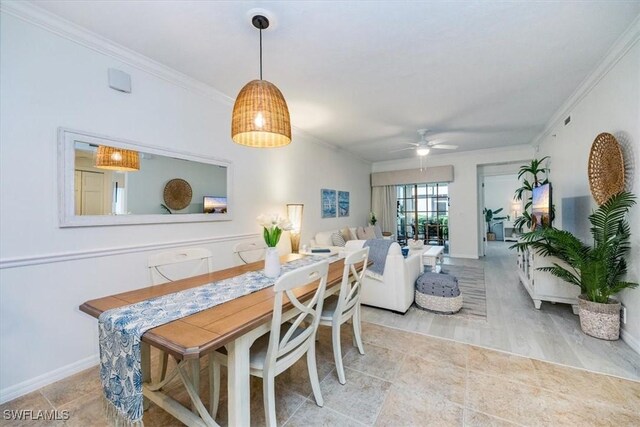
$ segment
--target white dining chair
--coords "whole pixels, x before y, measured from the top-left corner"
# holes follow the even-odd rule
[[[234,249],[234,253],[237,254],[241,261],[246,264],[259,261],[263,259],[265,255],[267,247],[265,241],[256,241],[254,242],[241,242],[236,245]]]
[[[212,256],[211,251],[205,248],[182,248],[177,250],[163,252],[150,256],[148,260],[148,266],[151,277],[151,281],[153,285],[169,282],[213,271]]]
[[[151,255],[148,260],[148,267],[153,285],[157,285],[193,276],[212,272],[213,268],[211,251],[205,248],[183,248]],[[165,378],[168,364],[168,354],[165,352],[161,352],[160,375],[160,382]]]
[[[320,319],[320,325],[332,327],[332,343],[334,356],[339,382],[344,385],[346,381],[342,358],[340,334],[341,325],[351,319],[353,328],[354,342],[360,354],[364,354],[364,350],[361,335],[360,293],[362,288],[362,279],[366,271],[368,261],[369,247],[349,253],[345,256],[343,274],[339,294],[330,296],[326,298]],[[356,264],[363,262],[362,270],[358,272],[356,268]]]
[[[266,422],[266,426],[276,426],[275,397],[275,377],[286,370],[306,354],[309,376],[317,406],[324,406],[316,366],[315,339],[322,309],[327,280],[328,262],[324,260],[283,274],[274,285],[275,299],[270,332],[257,339],[250,348],[250,375],[263,378],[263,394]],[[220,365],[227,365],[226,348],[216,350],[210,354],[209,361],[210,382],[214,385],[210,404],[211,416],[215,418],[218,406],[220,393]],[[305,304],[299,301],[293,290],[307,285],[320,279],[319,285],[312,299]],[[285,296],[297,311],[292,317],[283,312],[283,306],[286,302]]]

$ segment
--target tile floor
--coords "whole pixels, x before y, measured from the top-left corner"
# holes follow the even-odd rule
[[[321,328],[318,343],[318,367],[325,404],[323,408],[315,406],[304,359],[277,378],[276,389],[278,424],[288,426],[501,426],[505,425],[594,426],[640,426],[640,382],[589,372],[598,371],[635,380],[640,379],[640,356],[621,341],[607,342],[588,337],[580,332],[577,318],[568,306],[543,303],[542,310],[535,310],[528,295],[515,276],[515,260],[505,244],[490,245],[484,260],[447,259],[449,263],[484,267],[487,295],[487,322],[437,315],[419,310],[403,316],[371,308],[364,308],[363,337],[366,355],[362,356],[351,345],[351,331],[343,328],[343,350],[347,384],[343,386],[338,383],[334,367],[329,328]],[[0,406],[0,426],[105,426],[98,371],[95,367]],[[4,419],[7,410],[69,410],[69,419],[63,422],[17,422]],[[251,378],[251,419],[253,425],[264,425],[261,379]],[[146,426],[177,426],[181,423],[152,403],[144,418]],[[173,382],[166,387],[168,393],[186,405],[189,397],[179,383]],[[223,367],[223,387],[217,421],[226,426],[226,377]],[[205,358],[202,362],[201,396],[206,404],[209,394]]]
[[[309,383],[304,359],[277,378],[276,390],[278,423],[285,426],[497,426],[519,425],[582,426],[601,425],[640,426],[640,383],[527,358],[439,338],[435,338],[365,322],[362,329],[366,355],[361,356],[351,344],[351,334],[347,327],[343,329],[343,346],[347,385],[338,384],[333,362],[329,328],[320,328],[318,344],[318,368],[325,405],[321,408],[315,405]],[[0,413],[5,414],[5,410],[31,409],[68,410],[70,417],[66,422],[51,423],[39,422],[18,423],[1,419],[0,425],[105,426],[97,367],[53,384],[1,406]],[[252,425],[264,425],[261,379],[252,378],[251,390]],[[182,424],[153,404],[144,417],[146,426],[177,426]],[[217,421],[226,426],[226,379],[223,368],[223,389]],[[168,393],[186,405],[188,397],[178,383],[174,382],[167,387]],[[206,363],[203,359],[201,392],[204,402],[209,396]],[[153,364],[157,368],[157,354]]]

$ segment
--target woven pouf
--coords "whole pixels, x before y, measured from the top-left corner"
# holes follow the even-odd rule
[[[462,307],[463,297],[459,289],[457,278],[448,274],[434,273],[429,272],[421,274],[416,281],[415,298],[416,305],[420,308],[442,314],[453,314],[459,311]]]

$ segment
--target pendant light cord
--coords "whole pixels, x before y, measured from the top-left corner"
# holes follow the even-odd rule
[[[260,80],[264,79],[262,77],[262,26],[261,24],[259,31],[260,35],[259,39],[260,37]]]

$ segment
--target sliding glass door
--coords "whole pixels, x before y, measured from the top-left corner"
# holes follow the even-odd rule
[[[447,183],[428,183],[397,186],[397,234],[399,242],[404,243],[409,239],[422,240],[425,244],[445,246],[445,252],[448,252],[449,229],[448,218],[449,200]]]

